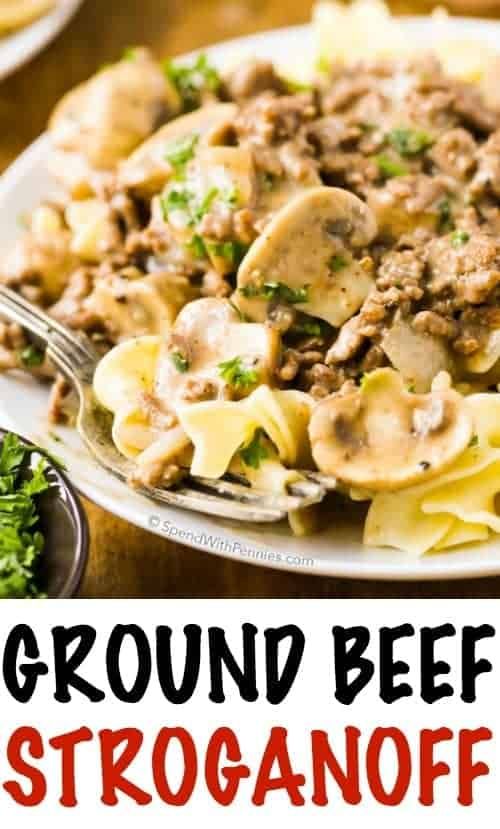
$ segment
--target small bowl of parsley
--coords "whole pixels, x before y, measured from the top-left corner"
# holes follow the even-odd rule
[[[77,593],[87,561],[89,542],[87,521],[79,499],[65,475],[60,463],[41,449],[26,442],[15,434],[0,430],[0,599],[15,598],[71,598]]]

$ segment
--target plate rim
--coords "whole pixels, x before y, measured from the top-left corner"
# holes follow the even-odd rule
[[[471,559],[453,561],[453,553],[443,554],[432,562],[432,558],[414,558],[402,552],[400,562],[376,560],[371,561],[366,557],[371,554],[360,549],[360,561],[353,556],[348,560],[337,562],[332,559],[316,558],[314,568],[307,570],[284,561],[274,562],[243,558],[232,552],[220,552],[192,538],[177,541],[173,538],[173,542],[205,552],[218,557],[265,568],[318,577],[354,579],[359,581],[420,582],[447,580],[477,579],[500,575],[500,557],[475,561]],[[28,146],[6,170],[0,178],[0,214],[5,205],[6,195],[12,191],[18,178],[24,176],[27,170],[40,166],[49,146],[48,134],[44,133]],[[310,31],[310,24],[277,28],[241,37],[228,39],[179,56],[186,59],[201,52],[205,52],[217,58],[217,54],[236,47],[250,46],[257,50],[259,41],[285,34],[289,36],[303,36]],[[85,498],[114,515],[163,539],[167,538],[164,532],[136,519],[131,519],[127,506],[102,490],[96,492],[85,481],[76,483],[76,488]],[[500,32],[500,21],[477,18],[450,17],[449,21],[459,30],[472,23],[479,31],[484,25],[490,28],[492,23]],[[429,27],[435,25],[429,16],[400,16],[399,20],[406,26]],[[304,540],[304,557],[308,554],[307,546],[314,540],[312,536]],[[145,503],[154,509],[154,502],[144,498]],[[84,1],[77,0],[76,8]],[[171,508],[173,516],[179,512]],[[314,549],[310,549],[310,555],[314,556]]]
[[[30,30],[34,31],[42,23],[46,22],[46,18],[55,17],[52,27],[47,29],[25,52],[22,48],[22,43],[17,56],[8,64],[0,69],[0,83],[18,71],[41,53],[60,35],[83,4],[84,0],[65,0],[65,4],[58,9],[57,6],[26,26],[0,38],[0,50],[3,42],[5,42],[26,37]]]

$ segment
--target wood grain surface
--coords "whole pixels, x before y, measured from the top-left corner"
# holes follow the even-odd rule
[[[0,85],[0,170],[5,168],[44,128],[51,109],[64,92],[87,77],[103,64],[118,58],[126,46],[146,43],[160,56],[179,54],[224,39],[260,30],[307,21],[312,0],[86,0],[81,10],[61,37],[42,55],[21,71]],[[87,504],[92,536],[91,558],[81,592],[82,597],[161,597],[290,598],[331,597],[347,598],[362,597],[500,597],[500,578],[466,582],[395,584],[320,578],[300,573],[285,573],[225,560],[160,539],[109,515],[93,505]],[[454,0],[462,8],[490,8],[499,7],[499,0]],[[396,11],[425,11],[431,4],[404,2],[392,3]]]

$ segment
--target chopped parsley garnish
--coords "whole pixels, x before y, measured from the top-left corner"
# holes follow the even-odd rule
[[[167,77],[177,90],[182,100],[185,111],[190,111],[200,107],[203,91],[209,91],[216,94],[221,84],[220,76],[217,71],[209,62],[206,55],[202,54],[190,65],[180,64],[169,60],[164,63],[164,71]]]
[[[181,352],[177,351],[173,351],[170,355],[173,364],[178,372],[182,373],[186,373],[189,369],[189,362],[185,356]]]
[[[230,360],[219,364],[218,368],[220,376],[231,386],[235,389],[244,390],[250,388],[258,383],[259,379],[259,373],[255,369],[246,367],[241,357],[238,356]]]
[[[385,154],[379,154],[374,159],[378,167],[380,174],[385,178],[392,178],[407,175],[408,173],[408,168],[404,164],[393,159]]]
[[[186,213],[188,226],[192,226],[198,223],[209,211],[214,201],[220,195],[220,191],[214,187],[207,192],[201,201],[197,201],[196,195],[186,187],[174,186],[162,195],[160,202],[164,220],[168,221],[170,212],[179,211]]]
[[[468,445],[470,449],[478,446],[479,444],[479,439],[477,434],[475,435],[473,435]]]
[[[249,284],[239,289],[243,296],[247,298],[263,298],[269,300],[278,300],[287,304],[301,304],[309,302],[309,285],[305,285],[297,289],[294,289],[283,283],[279,282],[266,282],[261,285]]]
[[[248,246],[238,241],[229,241],[225,242],[207,242],[206,245],[208,250],[211,255],[222,258],[232,266],[237,267],[241,262],[248,250]]]
[[[161,197],[160,202],[164,220],[167,221],[170,213],[176,211],[181,211],[189,214],[191,202],[193,198],[193,194],[188,190],[184,188],[175,188],[171,189]],[[192,224],[192,218],[190,215],[190,224]]]
[[[40,558],[44,548],[44,538],[38,528],[39,520],[36,498],[51,487],[46,475],[48,461],[43,457],[29,475],[25,473],[29,459],[36,448],[24,445],[14,434],[6,434],[0,449],[0,598],[33,598],[42,597],[39,584],[39,572]]]
[[[203,239],[199,234],[195,234],[192,238],[190,242],[186,246],[187,250],[197,259],[202,259],[207,257],[207,251],[205,243]]]
[[[24,349],[19,353],[19,357],[23,365],[28,368],[38,367],[43,364],[45,357],[44,352],[32,345],[30,345]]]
[[[199,204],[193,206],[192,211],[193,218],[196,222],[200,221],[210,209],[214,201],[219,195],[219,190],[215,187],[211,187],[208,191]]]
[[[438,203],[437,208],[439,215],[438,226],[438,230],[442,232],[448,232],[454,229],[454,223],[450,201],[448,198],[444,198]]]
[[[242,460],[245,465],[254,469],[259,469],[262,461],[267,459],[270,456],[268,450],[262,441],[265,435],[262,429],[257,429],[251,441],[245,446],[240,449],[239,453]]]
[[[196,134],[173,141],[167,145],[165,157],[174,170],[176,178],[182,178],[184,174],[186,165],[194,158],[196,147],[200,137]]]
[[[232,308],[238,316],[239,320],[242,322],[249,322],[249,319],[246,314],[243,313],[232,300],[229,300],[229,303]]]
[[[220,195],[221,200],[231,209],[235,209],[238,205],[240,201],[240,191],[235,187],[234,187],[222,192]]]
[[[412,157],[418,155],[423,152],[431,146],[433,141],[430,135],[424,131],[405,128],[395,128],[387,134],[387,140],[396,151],[403,157]]]
[[[451,238],[451,243],[453,247],[458,248],[465,244],[469,241],[470,237],[469,233],[465,231],[461,230],[457,230],[452,233]]]
[[[300,318],[295,321],[291,328],[291,333],[295,335],[306,335],[312,337],[323,337],[327,335],[328,329],[328,324],[321,320],[304,315],[302,319]]]
[[[122,60],[129,61],[133,61],[135,60],[137,56],[138,48],[136,47],[127,47],[124,51],[123,53]]]
[[[342,255],[338,254],[331,257],[328,264],[330,269],[334,272],[338,272],[344,268],[348,265],[348,260]]]

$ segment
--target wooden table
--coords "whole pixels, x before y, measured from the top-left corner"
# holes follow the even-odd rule
[[[0,86],[0,170],[7,166],[44,128],[51,109],[64,92],[93,73],[100,65],[118,58],[126,46],[145,43],[152,46],[158,55],[175,55],[214,42],[254,31],[303,22],[308,19],[312,0],[86,0],[82,9],[63,35],[40,57]],[[500,595],[500,579],[432,584],[389,584],[319,578],[302,574],[279,572],[213,557],[158,538],[109,515],[91,504],[87,504],[92,536],[91,559],[81,592],[83,597],[273,597],[286,598],[335,597],[491,597]],[[415,8],[403,0],[394,7],[405,12]]]

